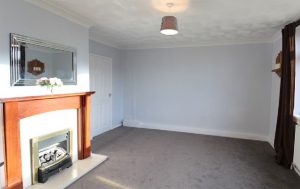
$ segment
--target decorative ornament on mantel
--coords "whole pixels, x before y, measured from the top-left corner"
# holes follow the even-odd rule
[[[164,16],[162,19],[161,27],[160,32],[161,34],[168,35],[174,35],[178,34],[178,30],[177,19],[175,16]],[[168,3],[165,5],[171,9],[174,5],[173,3]]]
[[[41,78],[36,81],[36,85],[38,85],[42,87],[47,87],[47,89],[49,89],[52,94],[53,92],[54,87],[59,87],[63,86],[63,83],[61,79],[54,77],[55,78],[50,78],[48,79],[47,77],[43,77]]]

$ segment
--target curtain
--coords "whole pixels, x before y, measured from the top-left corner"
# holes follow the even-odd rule
[[[280,92],[278,113],[274,145],[276,154],[276,160],[278,164],[282,165],[287,168],[290,168],[293,161],[294,152],[295,130],[295,124],[293,120],[294,99],[295,81],[295,33],[297,24],[295,23],[288,24],[282,31],[282,59],[283,61],[281,67],[281,77]]]

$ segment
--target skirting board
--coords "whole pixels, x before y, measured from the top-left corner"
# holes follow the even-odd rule
[[[268,141],[267,141],[271,146],[274,150],[274,137],[269,136],[268,139]]]
[[[121,127],[122,125],[122,123],[120,123],[116,125],[111,129],[114,129],[118,127]]]
[[[217,130],[213,130],[197,128],[188,127],[175,125],[154,124],[150,123],[145,123],[137,121],[124,120],[123,125],[129,127],[142,128],[149,129],[153,129],[170,131],[181,132],[197,134],[226,137],[232,138],[247,139],[253,140],[264,141],[268,142],[270,137],[266,136],[258,135],[245,133],[235,132],[230,132]]]
[[[293,168],[298,175],[300,176],[300,171],[296,165],[293,165]]]
[[[94,140],[94,138],[104,133],[114,129],[122,126],[122,123],[120,123],[116,125],[111,128],[104,130],[99,134],[95,135],[92,134],[92,140]]]
[[[91,157],[88,158],[83,160],[79,160],[75,162],[74,163],[70,168],[65,169],[61,172],[49,178],[49,179],[45,184],[39,183],[26,188],[29,189],[50,189],[48,188],[55,189],[63,189],[70,185],[77,180],[99,165],[108,159],[108,157],[104,155],[95,154],[91,154]]]

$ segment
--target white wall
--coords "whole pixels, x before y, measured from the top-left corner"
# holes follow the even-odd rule
[[[124,114],[125,119],[124,124],[130,126],[190,132],[264,140],[267,140],[269,133],[269,125],[271,85],[272,53],[272,44],[251,44],[247,45],[240,45],[205,47],[191,48],[156,49],[134,50],[128,50],[124,52],[125,76],[125,83],[124,88],[125,100]]]
[[[90,48],[89,46],[90,53],[97,54],[103,56],[108,57],[112,59],[112,112],[112,125],[113,127],[120,126],[123,120],[123,102],[123,78],[122,65],[123,61],[121,58],[121,54],[122,54],[121,50],[90,40],[89,42]]]
[[[53,14],[23,1],[19,0],[1,0],[0,13],[0,89],[0,97],[9,96],[38,94],[44,91],[37,87],[10,87],[10,56],[9,33],[14,33],[41,39],[73,47],[77,49],[78,77],[78,86],[69,86],[59,90],[64,92],[77,91],[84,91],[89,90],[89,46],[88,42],[89,34],[88,29]]]

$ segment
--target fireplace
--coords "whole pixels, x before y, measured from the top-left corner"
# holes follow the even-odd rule
[[[32,184],[36,184],[37,182],[44,183],[48,180],[48,178],[52,176],[66,168],[72,167],[72,139],[73,137],[71,129],[66,129],[56,132],[50,133],[46,135],[35,137],[31,139],[31,163],[32,167],[31,171],[32,175]]]
[[[32,119],[39,120],[40,116],[48,116],[54,114],[61,113],[58,111],[69,111],[77,116],[77,118],[71,120],[76,123],[71,127],[67,127],[73,129],[75,135],[73,141],[77,140],[74,144],[73,151],[67,151],[72,149],[70,141],[68,148],[68,142],[63,142],[59,145],[55,145],[57,142],[47,147],[43,147],[45,141],[39,142],[36,149],[42,153],[52,149],[60,147],[66,147],[64,148],[60,148],[60,152],[73,153],[73,158],[84,161],[76,161],[76,165],[68,169],[82,165],[91,169],[108,158],[107,157],[91,156],[90,141],[90,107],[91,95],[95,92],[83,92],[81,93],[76,93],[49,95],[21,97],[0,99],[0,102],[3,103],[3,135],[5,175],[5,184],[7,189],[22,189],[27,178],[24,173],[27,169],[22,169],[29,164],[28,169],[30,173],[31,168],[30,157],[28,161],[23,161],[24,154],[30,154],[30,143],[20,141],[25,141],[64,129],[61,125],[55,125],[47,126],[48,123],[43,120],[39,122],[41,124],[26,124],[28,121],[32,123]],[[69,181],[74,180],[73,175],[69,173],[67,168],[61,175],[70,176]],[[45,183],[54,186],[53,179]],[[60,186],[67,186],[65,182],[61,181]],[[49,119],[60,122],[65,119]],[[82,176],[81,172],[78,172],[76,178]],[[36,130],[39,130],[39,135],[35,135]],[[43,129],[34,129],[37,127],[42,128]],[[33,157],[35,163],[37,159]],[[91,163],[86,164],[83,162],[89,162]],[[94,164],[91,168],[90,164]],[[46,187],[50,189],[54,187]],[[34,134],[35,136],[28,137]],[[85,174],[87,170],[82,173]],[[70,134],[67,135],[71,138]],[[36,146],[35,144],[31,146]],[[26,147],[27,144],[29,148]]]

